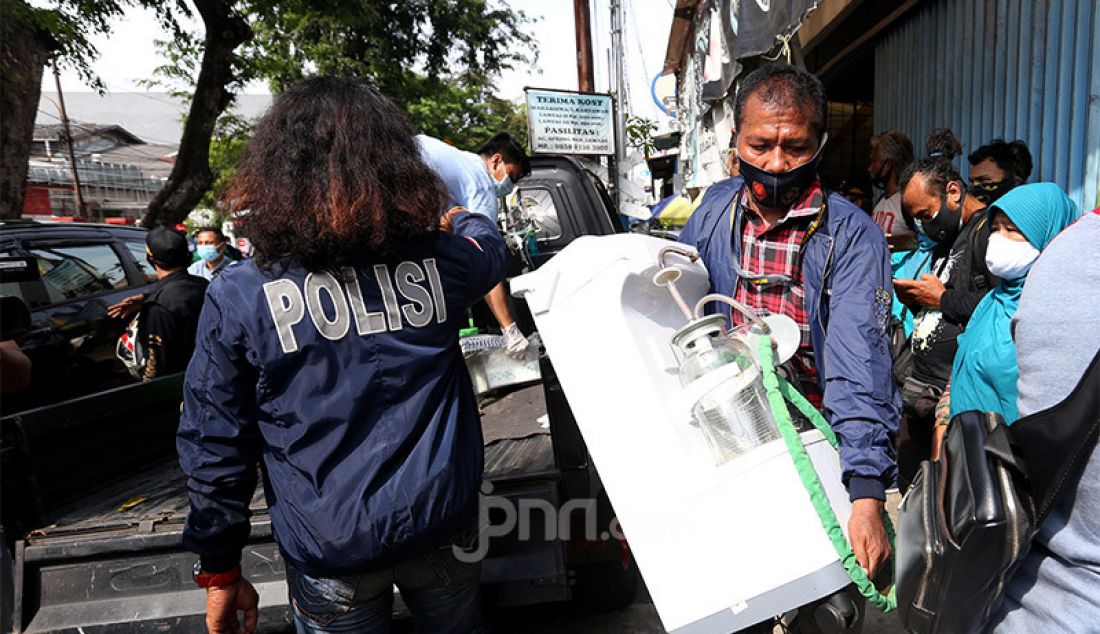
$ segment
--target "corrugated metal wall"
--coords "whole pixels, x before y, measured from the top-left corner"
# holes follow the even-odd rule
[[[951,128],[964,146],[964,156],[992,138],[1024,139],[1033,154],[1035,165],[1030,181],[1052,181],[1060,184],[1085,211],[1100,203],[1100,4],[1097,0],[931,0],[905,17],[875,47],[875,130],[896,128],[908,133],[922,156],[924,138],[931,129],[943,126]],[[965,156],[958,162],[967,167]]]

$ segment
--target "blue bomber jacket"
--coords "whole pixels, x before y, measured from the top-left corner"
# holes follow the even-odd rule
[[[454,220],[454,235],[436,232],[404,244],[393,257],[364,260],[336,273],[308,272],[295,262],[261,270],[252,261],[228,269],[210,284],[200,318],[195,351],[187,371],[177,445],[181,467],[187,476],[191,509],[184,530],[184,546],[200,555],[203,570],[216,573],[237,566],[250,531],[249,508],[262,461],[266,497],[276,540],[288,562],[308,574],[330,576],[385,568],[442,544],[476,523],[483,454],[479,414],[457,338],[468,306],[489,291],[503,276],[507,247],[492,222],[480,214],[460,213]]]
[[[896,481],[895,438],[900,420],[900,398],[892,374],[892,363],[888,327],[893,292],[889,252],[883,233],[864,212],[839,195],[828,196],[826,218],[803,246],[803,284],[818,378],[824,394],[824,415],[838,436],[843,479],[852,500],[863,498],[884,499],[884,491]],[[712,291],[732,296],[737,279],[732,266],[733,248],[730,217],[734,196],[740,191],[743,179],[736,177],[712,185],[680,235],[680,241],[697,248],[709,272]]]

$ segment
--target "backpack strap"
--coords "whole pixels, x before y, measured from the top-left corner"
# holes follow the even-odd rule
[[[968,240],[971,257],[971,268],[970,266],[971,277],[976,288],[983,291],[988,290],[992,287],[991,278],[985,273],[980,271],[986,271],[984,258],[978,258],[977,253],[977,237],[988,222],[988,217],[987,215],[980,219],[978,224],[970,235]]]

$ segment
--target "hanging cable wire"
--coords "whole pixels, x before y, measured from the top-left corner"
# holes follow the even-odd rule
[[[629,10],[634,31],[633,35],[638,48],[639,57],[644,75],[648,80],[650,76],[641,37],[641,31],[638,25],[636,12],[634,10],[633,0],[628,0]]]
[[[144,136],[138,137],[147,143],[151,143],[163,145],[175,146],[179,146],[179,140],[174,141]],[[70,118],[70,124],[75,128],[93,130],[97,125]],[[37,112],[61,123],[61,118],[57,115],[38,108]]]
[[[590,7],[592,26],[594,27],[592,31],[593,43],[593,87],[599,93],[599,84],[601,62],[605,61],[601,34],[604,33],[601,17],[603,13],[600,8],[600,4],[599,0],[592,0]]]
[[[184,105],[179,102],[155,97],[148,92],[126,90],[113,85],[104,83],[109,93],[128,94],[134,95],[160,103],[173,106],[178,108]],[[161,95],[165,93],[157,93]]]

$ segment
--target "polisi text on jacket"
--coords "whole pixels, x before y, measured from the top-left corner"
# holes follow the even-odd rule
[[[263,288],[283,353],[291,353],[299,349],[293,327],[303,321],[308,311],[310,321],[320,335],[330,340],[337,340],[347,336],[353,322],[359,336],[388,331],[400,331],[406,323],[411,327],[423,328],[435,320],[441,324],[448,319],[441,280],[435,258],[429,258],[420,262],[403,261],[396,266],[392,274],[387,264],[373,265],[373,277],[382,301],[383,311],[369,311],[357,272],[350,268],[342,269],[341,281],[330,273],[314,272],[307,275],[302,288],[294,281],[286,278],[265,283]],[[332,315],[326,308],[321,297],[327,295]],[[398,293],[407,302],[401,303]]]

